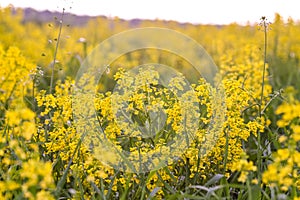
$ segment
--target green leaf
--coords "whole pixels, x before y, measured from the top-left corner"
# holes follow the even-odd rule
[[[221,180],[222,177],[223,179],[224,175],[220,174],[217,174],[211,178],[205,185],[206,187],[211,185],[215,184]]]

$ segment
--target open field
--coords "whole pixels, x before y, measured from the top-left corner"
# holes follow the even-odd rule
[[[257,24],[244,26],[233,24],[220,26],[184,24],[173,21],[125,20],[114,18],[97,17],[89,18],[60,13],[38,13],[32,10],[14,10],[0,7],[0,199],[251,199],[300,199],[300,22],[284,19],[277,13],[272,20],[258,16]]]

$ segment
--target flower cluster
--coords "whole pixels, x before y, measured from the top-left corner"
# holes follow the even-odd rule
[[[0,8],[0,199],[173,199],[220,199],[225,198],[250,199],[257,195],[257,199],[300,199],[300,156],[299,152],[300,124],[299,79],[299,49],[300,34],[299,23],[289,19],[285,25],[280,15],[276,14],[274,24],[263,32],[269,39],[267,56],[263,58],[261,48],[261,32],[251,25],[242,26],[232,24],[220,27],[207,25],[180,25],[174,22],[154,21],[140,21],[138,27],[155,26],[174,29],[187,34],[204,46],[219,67],[217,77],[223,77],[214,86],[206,80],[185,60],[171,52],[154,49],[137,50],[118,57],[108,67],[99,82],[85,77],[75,85],[74,77],[84,58],[93,47],[114,33],[132,28],[132,23],[117,19],[96,18],[86,24],[66,26],[65,21],[58,19],[45,23],[24,20],[21,9]],[[59,43],[55,27],[62,26]],[[53,79],[55,84],[49,90],[49,82]],[[170,42],[177,43],[176,39],[169,37]],[[116,58],[112,53],[108,53],[108,58]],[[161,63],[161,67],[155,64],[145,65],[145,63]],[[193,49],[185,49],[189,55]],[[161,35],[152,35],[153,40]],[[53,62],[53,51],[57,57]],[[126,42],[119,44],[125,48]],[[115,47],[108,45],[107,50]]]
[[[38,146],[34,137],[36,130],[35,119],[36,115],[24,102],[32,90],[32,81],[30,75],[35,72],[35,66],[23,57],[19,49],[15,47],[11,47],[5,50],[0,45],[0,88],[1,92],[0,101],[1,106],[0,111],[0,167],[1,171],[0,176],[0,199],[7,199],[25,198],[30,199],[54,199],[51,192],[54,188],[51,163],[40,160]]]
[[[277,188],[278,194],[286,192],[290,192],[292,196],[296,196],[296,191],[299,191],[300,187],[300,178],[299,174],[300,166],[300,154],[299,150],[300,132],[300,117],[299,113],[300,109],[300,105],[299,101],[294,98],[294,96],[290,96],[287,101],[284,102],[277,108],[276,113],[277,115],[281,116],[277,123],[278,127],[282,129],[282,133],[277,137],[278,143],[278,150],[272,154],[273,162],[268,165],[268,169],[264,172],[263,177],[263,182],[273,188]],[[293,88],[288,88],[287,91],[287,92]]]

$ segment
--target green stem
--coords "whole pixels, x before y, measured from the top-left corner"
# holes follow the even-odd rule
[[[58,37],[57,36],[57,41],[54,53],[54,57],[53,62],[51,68],[51,73],[50,88],[50,95],[52,92],[53,87],[54,75],[54,69],[56,61],[56,60],[58,49],[59,44],[62,30],[63,23],[63,19],[65,10],[63,7],[63,13],[62,11],[61,19],[59,23],[60,23]]]
[[[266,65],[267,59],[266,61],[267,53],[267,28],[266,19],[264,18],[262,18],[263,22],[264,34],[264,61],[263,68],[262,83],[260,100],[259,107],[259,117],[262,117],[262,111],[263,97],[265,82],[265,77]],[[260,187],[261,183],[261,174],[262,164],[261,153],[262,155],[261,148],[261,135],[259,130],[257,135],[258,139],[257,156],[258,174],[258,184]]]
[[[247,184],[248,195],[248,199],[251,200],[252,200],[252,192],[250,183],[250,179],[248,178],[247,177],[246,186]]]
[[[267,54],[267,25],[265,21],[263,22],[264,32],[264,61],[263,68],[262,83],[261,92],[259,108],[259,115],[261,118],[262,114],[262,107],[263,97],[265,82],[265,75],[267,59],[266,60]]]

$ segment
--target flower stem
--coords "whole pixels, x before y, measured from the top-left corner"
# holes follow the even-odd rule
[[[63,23],[63,19],[65,11],[64,7],[63,10],[60,21],[59,22],[60,26],[59,27],[59,32],[58,34],[57,41],[54,53],[54,57],[51,67],[51,73],[50,88],[49,90],[51,95],[53,87],[54,75],[54,69],[56,61],[57,54],[58,50],[59,42],[60,42],[60,38],[62,30]]]
[[[262,107],[263,97],[265,82],[265,75],[267,59],[267,25],[265,20],[263,21],[264,35],[264,61],[263,68],[262,83],[261,92],[259,108],[259,116],[261,117],[263,113],[262,112]]]
[[[267,59],[267,28],[268,24],[266,22],[266,18],[264,17],[261,18],[262,22],[262,25],[264,33],[264,62],[263,67],[262,82],[261,93],[259,107],[259,117],[261,118],[263,113],[262,112],[263,97],[264,92],[265,80],[265,75]],[[261,142],[261,134],[259,130],[257,136],[258,137],[257,156],[258,177],[258,184],[260,187],[261,183],[262,162],[261,155],[262,157]]]

